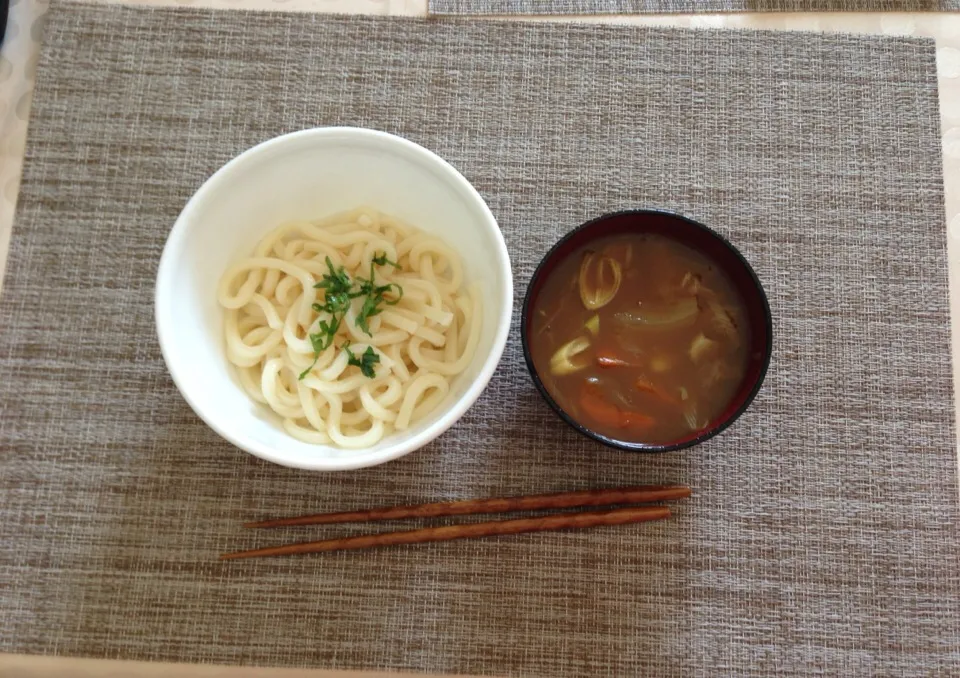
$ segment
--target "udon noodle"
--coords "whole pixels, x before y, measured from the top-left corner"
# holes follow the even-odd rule
[[[285,223],[261,240],[251,257],[236,263],[221,277],[217,299],[225,309],[226,354],[248,396],[279,414],[286,432],[303,442],[352,448],[370,447],[394,431],[405,431],[431,413],[447,397],[451,379],[469,365],[480,341],[481,299],[476,286],[465,287],[461,258],[439,239],[366,207],[320,220]],[[329,281],[343,271],[355,290],[346,299],[341,323],[329,310],[337,299]],[[374,278],[381,304],[367,307],[359,286]]]

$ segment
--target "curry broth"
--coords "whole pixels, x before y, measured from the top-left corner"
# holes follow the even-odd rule
[[[594,240],[561,261],[548,276],[534,303],[528,342],[537,373],[554,400],[577,421],[592,430],[615,440],[662,445],[689,437],[703,430],[728,407],[746,372],[749,350],[749,335],[743,301],[723,273],[701,254],[665,236],[649,234],[622,234]]]

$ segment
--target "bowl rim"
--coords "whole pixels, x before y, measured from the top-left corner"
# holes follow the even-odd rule
[[[264,140],[236,155],[203,181],[179,213],[168,235],[159,262],[154,287],[154,321],[162,356],[168,372],[181,395],[196,415],[223,439],[244,451],[257,457],[290,468],[327,471],[350,470],[380,465],[422,448],[451,428],[477,400],[491,379],[502,357],[510,330],[513,308],[513,281],[511,261],[502,232],[491,210],[477,190],[454,166],[434,152],[406,138],[379,130],[347,126],[331,126],[301,129]],[[190,218],[211,191],[225,181],[237,168],[272,152],[278,147],[306,140],[338,137],[391,145],[418,158],[443,174],[478,213],[478,220],[494,237],[494,251],[489,254],[497,261],[497,269],[503,291],[496,329],[491,348],[476,376],[459,399],[451,403],[435,422],[405,442],[392,444],[373,456],[358,450],[356,456],[346,455],[342,458],[322,458],[295,459],[271,446],[236,435],[228,429],[213,422],[205,414],[205,407],[186,387],[181,371],[187,369],[178,363],[172,348],[176,323],[163,315],[170,304],[170,290],[179,257],[184,248]],[[348,452],[332,446],[320,446]]]
[[[563,235],[543,256],[528,283],[521,311],[520,325],[522,352],[527,369],[539,393],[559,417],[581,434],[613,449],[637,453],[662,453],[690,448],[718,435],[731,426],[751,406],[765,379],[773,352],[773,330],[772,315],[766,291],[752,266],[737,248],[724,236],[701,222],[669,210],[657,208],[637,208],[609,212],[585,222]],[[637,216],[652,215],[681,220],[703,231],[709,236],[716,239],[730,251],[744,268],[758,291],[765,325],[767,340],[758,376],[753,386],[739,407],[720,423],[694,438],[677,443],[660,444],[623,441],[601,434],[578,422],[561,407],[550,394],[540,378],[533,361],[528,341],[527,320],[532,300],[531,293],[547,265],[565,243],[581,232],[611,218],[631,215]]]

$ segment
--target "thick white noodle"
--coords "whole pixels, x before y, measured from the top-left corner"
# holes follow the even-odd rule
[[[467,369],[478,347],[482,319],[481,296],[476,285],[464,290],[464,268],[458,255],[443,242],[396,219],[364,207],[317,220],[285,223],[263,238],[250,257],[237,262],[221,277],[216,298],[225,311],[226,356],[236,368],[241,386],[253,400],[270,408],[280,417],[285,432],[306,443],[354,449],[369,447],[395,431],[408,430],[433,412],[449,394],[452,378]],[[325,302],[324,290],[314,286],[329,273],[327,259],[334,268],[344,267],[351,280],[369,279],[372,267],[377,285],[395,284],[404,290],[398,304],[380,304],[380,313],[367,319],[369,334],[356,322],[363,298],[354,299],[331,345],[316,356],[310,335],[319,332],[320,322],[331,322],[331,314],[314,309]],[[344,344],[357,359],[370,347],[378,356],[372,379],[351,363]],[[398,265],[376,265],[374,259],[382,255]],[[387,297],[396,302],[393,291]]]

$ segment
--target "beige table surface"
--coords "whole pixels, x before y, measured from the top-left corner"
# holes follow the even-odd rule
[[[746,28],[925,36],[936,38],[941,109],[949,257],[954,368],[954,381],[958,382],[960,303],[960,14],[886,14],[812,13],[804,14],[756,14],[607,17],[576,17],[563,20],[612,22],[639,25]],[[0,53],[0,276],[2,280],[19,186],[34,77],[48,0],[11,0],[11,13],[6,39]],[[139,677],[184,676],[191,678],[363,678],[379,678],[401,674],[315,670],[245,669],[6,655],[0,654],[0,678],[19,676]],[[229,9],[235,8],[314,12],[333,12],[417,16],[425,16],[427,0],[127,0],[126,4],[175,5]]]

